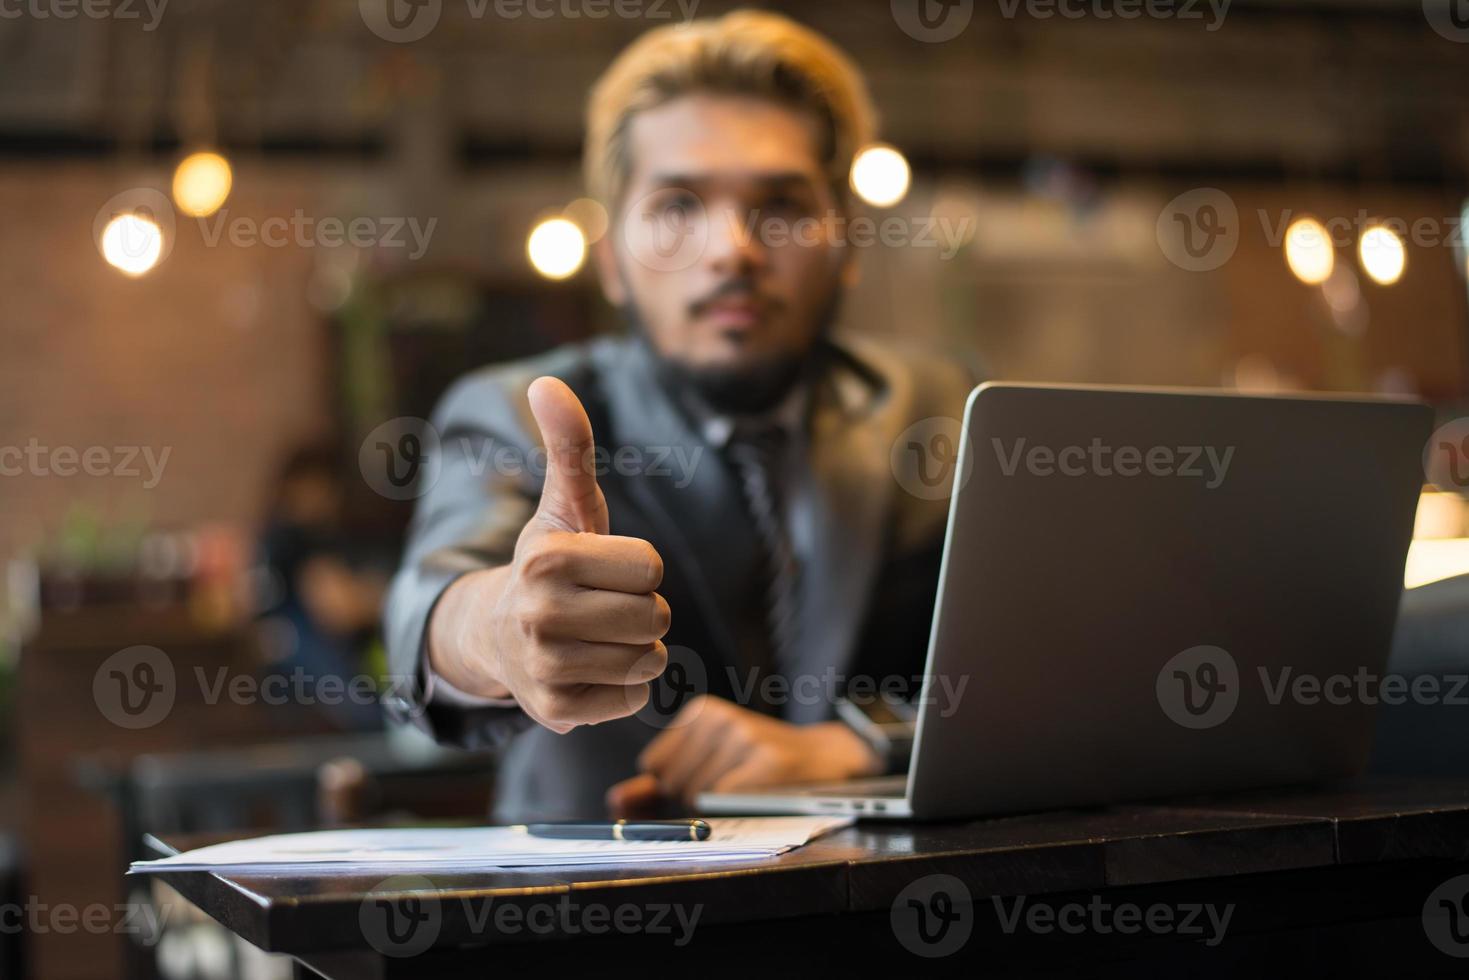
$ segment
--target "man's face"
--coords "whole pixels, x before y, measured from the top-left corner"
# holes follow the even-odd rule
[[[771,101],[748,97],[701,94],[681,97],[635,116],[628,132],[632,172],[601,253],[604,288],[613,304],[632,306],[658,353],[688,373],[734,377],[759,374],[803,361],[821,332],[834,304],[844,262],[843,251],[832,242],[837,203],[819,160],[816,121],[807,114]]]

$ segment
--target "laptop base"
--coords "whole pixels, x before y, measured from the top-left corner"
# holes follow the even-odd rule
[[[780,787],[731,793],[706,793],[698,795],[697,804],[699,812],[714,815],[746,815],[835,814],[877,819],[912,819],[913,813],[906,796],[907,776],[892,776],[842,782]]]

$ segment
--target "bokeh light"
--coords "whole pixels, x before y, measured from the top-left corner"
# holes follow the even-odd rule
[[[1392,229],[1382,225],[1374,225],[1363,232],[1358,245],[1359,259],[1363,269],[1369,278],[1380,285],[1388,286],[1397,283],[1404,273],[1406,264],[1406,249],[1402,238]]]
[[[588,244],[595,243],[605,235],[609,224],[607,210],[597,201],[590,198],[580,198],[567,205],[563,212],[564,216],[576,224],[582,231]]]
[[[576,223],[564,217],[556,217],[544,220],[537,224],[530,234],[527,243],[527,254],[534,269],[545,278],[559,280],[572,276],[580,269],[585,260],[587,249],[587,238]]]
[[[1335,254],[1327,229],[1318,221],[1313,218],[1300,218],[1293,222],[1286,231],[1285,254],[1287,263],[1292,273],[1302,282],[1308,285],[1320,285],[1331,277],[1335,264]]]
[[[876,207],[889,207],[901,201],[907,194],[911,181],[911,169],[906,159],[896,148],[883,144],[875,144],[860,151],[855,158],[851,169],[850,182],[853,189],[862,200]]]
[[[217,211],[226,200],[232,187],[232,169],[225,158],[214,152],[196,152],[185,158],[175,170],[172,188],[174,201],[182,212],[193,217],[206,217]]]
[[[107,262],[130,276],[140,276],[151,270],[160,261],[163,245],[163,231],[155,221],[138,213],[126,213],[118,215],[109,221],[101,236],[102,253]]]

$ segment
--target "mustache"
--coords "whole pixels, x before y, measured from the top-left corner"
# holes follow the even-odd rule
[[[734,298],[753,300],[769,310],[777,309],[780,305],[779,301],[759,291],[752,280],[746,276],[727,280],[704,296],[690,303],[688,308],[691,316],[699,316],[706,312],[710,306],[722,300]]]

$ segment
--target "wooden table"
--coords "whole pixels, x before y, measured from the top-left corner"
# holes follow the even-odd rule
[[[819,976],[896,964],[927,975],[1239,976],[1247,972],[1361,975],[1462,975],[1469,970],[1469,876],[1469,833],[1469,781],[1370,781],[1346,786],[938,824],[862,824],[776,858],[757,862],[637,870],[496,872],[399,878],[167,875],[164,880],[219,921],[262,949],[284,952],[330,978],[511,975],[560,977],[566,969],[596,969],[598,977],[689,971],[705,976]],[[193,847],[197,840],[158,843]]]

